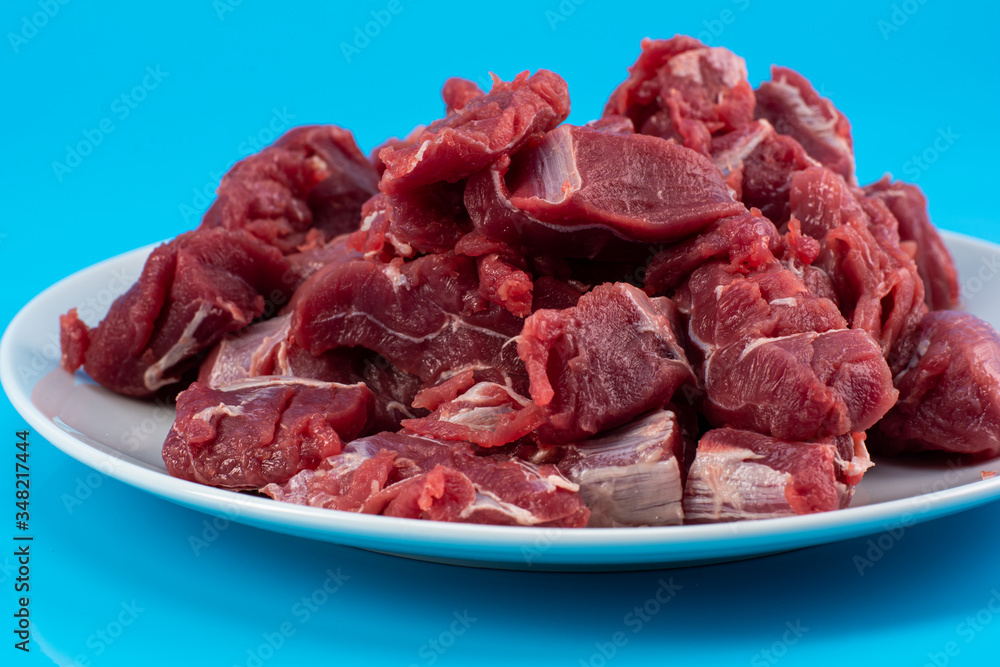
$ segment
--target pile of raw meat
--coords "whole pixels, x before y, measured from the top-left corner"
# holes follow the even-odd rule
[[[959,310],[956,271],[915,186],[888,180],[857,186],[849,122],[798,73],[779,67],[754,91],[741,58],[682,36],[642,44],[642,53],[597,120],[580,127],[562,123],[571,109],[566,83],[549,70],[494,83],[488,94],[469,81],[452,78],[443,87],[446,116],[364,157],[348,132],[333,126],[300,127],[231,168],[199,228],[153,250],[137,282],[92,329],[72,311],[61,317],[63,364],[124,395],[176,395],[177,418],[162,450],[168,471],[179,478],[231,489],[256,490],[282,501],[341,510],[436,520],[531,526],[634,526],[758,519],[844,508],[875,454],[939,450],[979,456],[1000,455],[1000,340],[991,326]]]

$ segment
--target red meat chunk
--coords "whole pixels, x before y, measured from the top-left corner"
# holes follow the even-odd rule
[[[689,337],[704,359],[698,371],[705,393],[702,411],[714,425],[748,429],[783,439],[804,440],[868,429],[890,409],[896,397],[888,367],[877,344],[862,330],[848,330],[835,304],[813,294],[793,272],[775,261],[748,274],[719,261],[707,264],[695,271],[677,297],[680,307],[689,317]]]
[[[587,524],[589,513],[573,484],[566,480],[553,465],[536,466],[525,461],[503,457],[475,456],[469,447],[406,434],[382,433],[348,443],[341,454],[327,459],[316,469],[301,472],[284,485],[270,484],[262,490],[277,500],[310,506],[410,518],[486,524],[563,527],[581,527]]]
[[[361,346],[379,353],[400,369],[419,377],[427,384],[436,383],[446,371],[459,371],[470,366],[496,369],[506,374],[523,375],[525,371],[510,342],[521,331],[523,320],[480,295],[477,265],[472,258],[451,254],[426,256],[406,263],[397,260],[387,263],[364,261],[330,266],[314,276],[299,289],[292,321],[292,333],[297,343],[315,356],[339,347]]]
[[[899,400],[878,426],[878,435],[873,440],[873,452],[892,453],[934,450],[992,457],[1000,455],[1000,335],[988,324],[968,313],[952,311],[936,311],[925,315],[906,346],[909,351],[904,369],[896,378]]]
[[[194,366],[198,354],[211,347],[227,333],[242,329],[279,303],[286,303],[299,280],[279,252],[243,232],[214,229],[189,232],[153,250],[137,283],[114,302],[103,321],[84,335],[79,321],[71,316],[64,320],[64,337],[69,346],[64,350],[69,370],[82,355],[86,372],[96,381],[111,390],[130,396],[149,397],[162,388],[179,382],[186,371]]]
[[[495,447],[514,442],[528,435],[545,422],[546,413],[544,409],[506,386],[493,382],[478,382],[450,400],[437,405],[433,413],[424,418],[403,420],[402,426],[413,433],[441,440],[470,442],[483,447]]]
[[[525,362],[530,378],[530,394],[535,403],[546,408],[546,422],[534,432],[539,441],[547,443],[573,442],[622,424],[643,413],[667,404],[681,385],[695,381],[679,338],[679,324],[674,303],[665,297],[651,299],[635,286],[618,283],[601,285],[582,297],[575,307],[559,311],[541,309],[528,317],[518,341],[518,353]]]
[[[469,98],[467,89],[458,99],[449,99],[448,104],[464,102],[463,106],[428,126],[409,147],[397,149],[388,146],[378,155],[387,167],[379,187],[386,194],[396,194],[434,183],[444,182],[455,183],[487,167],[503,155],[513,154],[530,139],[553,128],[569,114],[569,98],[566,84],[558,75],[546,70],[540,70],[531,76],[525,71],[509,83],[495,79],[490,94]],[[453,93],[446,89],[446,98]]]
[[[792,137],[805,148],[809,155],[850,182],[854,182],[855,166],[850,124],[846,118],[828,99],[821,97],[805,77],[790,69],[773,66],[771,81],[762,83],[756,92],[756,117],[767,119],[779,133]]]
[[[855,486],[871,463],[865,447],[863,434],[848,434],[812,442],[798,442],[778,439],[743,430],[724,428],[709,431],[699,440],[697,454],[689,472],[683,502],[686,523],[700,523],[780,517],[841,509],[848,505]]]
[[[911,257],[904,252],[893,237],[892,231],[877,223],[866,213],[865,208],[841,177],[821,166],[795,173],[790,195],[792,215],[801,222],[801,229],[804,234],[820,241],[821,251],[816,263],[823,268],[832,281],[842,313],[847,317],[852,328],[866,331],[881,345],[884,355],[890,356],[897,342],[910,334],[926,311],[923,282]],[[892,362],[893,371],[898,373],[898,365]]]
[[[255,489],[271,483],[283,484],[301,471],[315,468],[328,457],[340,453],[343,441],[357,437],[372,414],[372,393],[363,385],[342,385],[297,378],[260,377],[213,389],[196,382],[178,395],[176,419],[164,444],[162,454],[169,473],[176,477],[213,486],[235,489]]]
[[[425,415],[427,411],[409,407],[422,386],[420,379],[399,369],[375,353],[360,347],[336,349],[314,356],[297,344],[291,334],[291,313],[249,326],[237,335],[228,335],[219,342],[202,364],[198,380],[211,388],[221,388],[239,381],[262,376],[297,377],[346,384],[364,383],[374,395],[374,413],[366,429],[367,433],[389,430],[398,430],[401,420]]]
[[[547,134],[540,143],[516,156],[510,164],[504,161],[470,179],[464,200],[477,229],[488,237],[525,249],[527,254],[548,254],[566,257],[627,256],[645,252],[640,242],[672,241],[692,236],[719,218],[744,212],[744,207],[730,197],[726,185],[711,162],[691,151],[654,137],[631,134],[615,134],[582,127],[565,125]]]
[[[754,93],[747,80],[746,66],[743,60],[724,48],[709,48],[696,40],[683,35],[667,40],[643,40],[641,56],[630,69],[630,76],[612,94],[605,108],[604,115],[623,115],[629,118],[638,132],[673,140],[682,145],[708,155],[712,135],[737,129],[752,121],[755,106]]]
[[[350,132],[333,126],[308,126],[293,129],[268,148],[239,162],[222,178],[216,201],[205,214],[201,227],[205,229],[219,227],[231,230],[244,230],[287,254],[294,252],[309,239],[310,232],[322,242],[357,228],[362,204],[377,192],[378,174],[356,145]]]
[[[914,244],[913,258],[924,284],[927,305],[932,310],[956,309],[960,304],[958,275],[949,251],[928,216],[926,199],[916,186],[898,181],[891,183],[887,177],[864,188],[865,193],[884,202],[898,222],[898,231],[901,242]]]

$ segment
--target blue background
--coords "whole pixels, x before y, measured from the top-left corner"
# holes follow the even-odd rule
[[[753,85],[777,62],[803,72],[851,118],[862,183],[890,172],[919,184],[928,195],[933,219],[942,227],[1000,241],[994,208],[997,110],[996,5],[926,0],[788,4],[750,0],[630,5],[594,0],[465,4],[455,15],[443,4],[401,1],[399,14],[383,13],[389,2],[316,3],[233,0],[161,3],[13,0],[0,9],[2,93],[2,206],[0,212],[1,325],[40,290],[81,267],[194,227],[224,169],[293,124],[336,123],[353,130],[364,151],[442,113],[438,89],[451,74],[483,81],[490,70],[507,79],[523,69],[551,68],[569,81],[575,123],[593,119],[638,52],[640,38],[686,32],[745,56]],[[34,546],[32,604],[35,633],[30,656],[12,649],[13,559],[5,547],[0,554],[0,664],[205,665],[345,664],[400,665],[458,664],[645,665],[998,664],[1000,619],[985,609],[1000,589],[1000,503],[911,528],[861,574],[856,564],[878,535],[742,563],[660,572],[605,574],[511,573],[431,565],[273,534],[234,524],[212,534],[205,517],[93,473],[39,439],[32,444]],[[674,599],[637,628],[631,613],[671,578],[681,588]],[[343,586],[313,611],[297,605],[340,568]],[[0,408],[0,443],[25,424],[5,400]],[[13,497],[13,450],[0,463],[0,500]],[[345,51],[374,13],[386,22],[376,36]],[[445,650],[453,621],[467,612],[469,627]],[[67,153],[84,140],[97,145],[78,161]],[[213,537],[197,554],[190,537]],[[616,632],[626,641],[608,658]]]

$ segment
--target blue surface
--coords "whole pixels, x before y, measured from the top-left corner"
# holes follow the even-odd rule
[[[996,5],[916,0],[810,3],[794,8],[757,0],[628,6],[595,0],[466,5],[456,17],[430,3],[371,1],[335,4],[228,0],[164,3],[11,0],[0,7],[3,153],[0,258],[6,291],[0,307],[0,325],[49,283],[101,259],[192,228],[227,166],[293,123],[332,122],[352,129],[364,150],[441,114],[437,90],[450,74],[482,80],[490,69],[507,79],[523,69],[552,68],[569,81],[575,123],[593,118],[637,54],[640,37],[691,33],[746,57],[752,84],[764,78],[772,61],[798,69],[834,100],[852,121],[862,183],[889,171],[924,187],[939,226],[1000,242],[992,201],[998,95],[995,47]],[[737,564],[658,572],[580,575],[497,572],[425,564],[292,538],[233,524],[213,533],[208,519],[98,475],[36,438],[31,444],[31,653],[14,650],[13,433],[25,424],[4,401],[0,499],[0,577],[0,664],[117,665],[433,665],[599,665],[778,664],[994,665],[1000,640],[1000,503],[910,528],[897,537],[865,538]],[[380,18],[377,36],[345,50],[367,23]],[[664,583],[680,586],[666,605],[653,601]],[[80,141],[95,144],[86,156],[67,155]]]

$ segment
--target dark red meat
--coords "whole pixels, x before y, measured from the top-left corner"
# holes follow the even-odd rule
[[[383,253],[387,256],[412,257],[420,253],[442,253],[453,249],[458,241],[471,229],[472,224],[463,204],[464,181],[456,184],[435,184],[414,189],[403,194],[388,196],[379,194],[363,206],[360,229],[356,234],[355,244],[367,254],[376,256]]]
[[[773,66],[771,80],[760,85],[756,92],[756,117],[768,120],[778,132],[791,137],[804,147],[809,155],[850,182],[854,182],[855,167],[850,124],[844,115],[827,99],[820,96],[806,78],[790,69]]]
[[[340,453],[343,441],[350,440],[361,432],[371,415],[373,404],[372,395],[364,385],[342,385],[295,378],[262,377],[231,384],[218,390],[195,382],[177,397],[177,417],[163,446],[162,454],[169,473],[174,476],[208,485],[234,489],[254,489],[270,483],[283,484],[300,471],[313,469],[328,457]]]
[[[709,431],[699,441],[696,457],[688,475],[683,504],[686,523],[699,523],[770,518],[842,509],[848,505],[855,486],[871,463],[865,447],[863,434],[848,434],[812,442],[797,442],[773,438],[748,431],[724,428]]]
[[[270,484],[262,490],[277,500],[319,507],[410,518],[507,525],[566,527],[583,527],[590,516],[574,485],[563,477],[553,465],[536,466],[522,460],[475,456],[468,446],[442,442],[407,434],[383,433],[348,443],[341,455],[329,457],[316,471],[302,471],[283,486]]]
[[[186,233],[152,251],[137,283],[115,301],[102,322],[83,336],[79,321],[71,317],[65,321],[65,338],[71,345],[64,350],[68,362],[79,361],[83,345],[84,368],[91,378],[111,390],[131,396],[148,397],[161,388],[179,381],[185,371],[192,367],[199,353],[211,347],[227,333],[240,330],[269,310],[274,313],[276,303],[286,303],[298,281],[280,252],[243,232],[214,229]]]
[[[201,383],[213,388],[220,388],[250,378],[265,376],[297,377],[346,384],[365,383],[374,395],[375,408],[365,432],[371,433],[383,430],[398,430],[402,419],[423,416],[427,411],[409,408],[422,384],[420,379],[397,368],[375,353],[360,347],[334,349],[315,357],[295,342],[290,330],[291,313],[251,325],[239,334],[223,337],[202,364],[198,379]]]
[[[90,331],[86,324],[79,319],[77,309],[73,308],[65,314],[60,316],[59,320],[60,326],[61,366],[70,372],[74,372],[84,364],[86,351],[89,347]]]
[[[341,347],[361,346],[379,353],[400,369],[418,376],[427,384],[436,383],[445,371],[458,371],[470,366],[493,368],[508,374],[524,374],[523,366],[510,342],[521,330],[523,320],[480,295],[478,272],[475,261],[469,257],[447,254],[426,256],[404,264],[400,259],[387,263],[369,261],[332,265],[314,276],[299,289],[292,321],[292,333],[297,343],[315,355]]]
[[[804,440],[868,429],[890,409],[896,397],[889,369],[879,348],[864,331],[844,329],[845,322],[833,302],[813,295],[792,271],[775,262],[747,274],[722,262],[709,263],[695,271],[678,296],[678,303],[689,318],[689,338],[705,360],[698,372],[706,395],[701,409],[713,425],[748,429],[785,439]]]
[[[469,99],[466,91],[460,97],[465,104],[444,118],[434,122],[419,135],[412,146],[399,149],[389,147],[382,150],[379,156],[386,166],[380,185],[382,192],[393,195],[438,182],[455,183],[487,167],[502,156],[514,153],[530,139],[553,128],[569,114],[569,98],[566,84],[558,75],[546,70],[540,70],[530,77],[527,72],[520,73],[511,83],[495,80],[490,94]]]
[[[708,156],[712,135],[740,128],[753,120],[754,93],[748,82],[745,62],[726,49],[706,47],[698,41],[686,36],[677,36],[668,40],[643,40],[641,56],[629,70],[630,76],[612,94],[605,108],[605,116],[615,114],[629,117],[638,132],[673,140]]]
[[[437,405],[432,413],[427,417],[403,420],[401,426],[414,433],[441,440],[470,442],[483,447],[495,447],[514,442],[528,435],[545,422],[546,410],[504,385],[493,382],[478,382],[450,400]]]
[[[726,177],[727,183],[748,208],[755,207],[776,224],[783,225],[788,221],[790,213],[789,196],[792,175],[796,172],[818,165],[793,138],[778,134],[766,120],[758,120],[735,131],[713,138],[711,146],[712,161]]]
[[[476,227],[484,235],[527,250],[527,254],[549,254],[566,257],[631,256],[644,254],[640,242],[671,241],[690,237],[719,218],[744,212],[744,207],[732,199],[717,170],[706,159],[689,150],[654,137],[631,134],[614,134],[582,127],[564,125],[546,135],[542,142],[516,156],[510,164],[504,161],[470,179],[464,200]]]
[[[219,227],[231,230],[244,230],[286,253],[291,253],[306,242],[309,230],[321,234],[320,242],[357,228],[362,204],[377,192],[378,174],[356,145],[350,132],[333,126],[307,126],[293,129],[268,148],[239,162],[222,178],[216,201],[205,214],[201,227],[205,229]]]
[[[781,239],[773,224],[758,214],[747,213],[718,220],[697,236],[689,240],[668,246],[653,257],[644,275],[644,285],[648,294],[664,294],[683,283],[696,268],[713,259],[728,258],[729,264],[751,270],[773,261],[775,252],[780,249]]]
[[[968,313],[952,311],[936,311],[925,315],[906,346],[910,351],[903,370],[895,377],[900,399],[878,426],[878,436],[873,441],[873,452],[892,453],[934,450],[990,457],[1000,455],[1000,335],[988,324]]]
[[[928,307],[932,310],[955,309],[960,305],[958,276],[950,253],[928,216],[926,199],[916,186],[898,181],[891,183],[887,177],[864,188],[865,194],[885,202],[898,223],[898,233],[902,242],[914,243],[914,260],[925,287],[925,296]]]
[[[804,234],[820,241],[821,251],[816,263],[830,278],[838,297],[839,306],[852,328],[866,331],[880,344],[884,355],[889,356],[897,342],[910,334],[926,311],[923,282],[913,261],[893,239],[892,230],[873,222],[860,202],[841,177],[822,167],[814,167],[794,174],[790,197],[792,215],[801,222],[801,229]],[[893,371],[898,372],[898,366],[893,362]]]
[[[525,363],[530,377],[530,394],[535,403],[546,408],[546,421],[535,433],[539,441],[549,443],[573,442],[624,423],[643,413],[667,404],[681,385],[695,380],[679,339],[679,325],[674,304],[666,297],[651,299],[635,286],[618,283],[601,285],[582,297],[575,307],[559,311],[538,310],[526,320],[517,345],[518,353]]]

